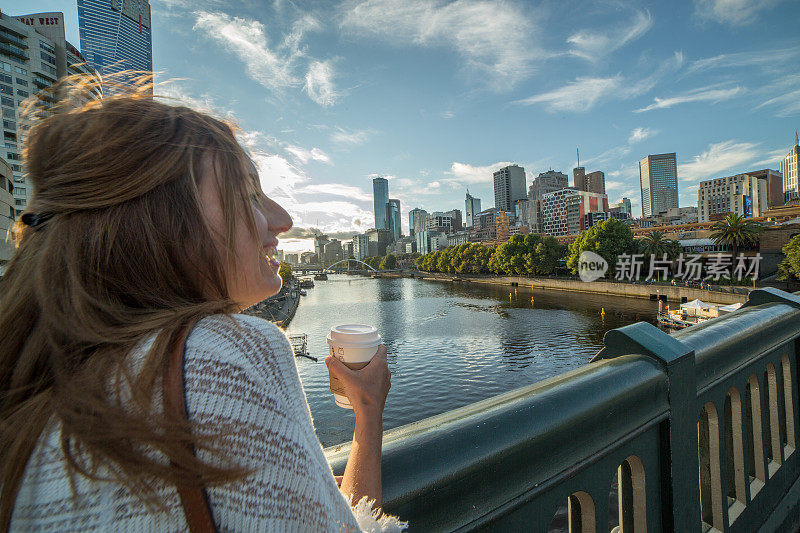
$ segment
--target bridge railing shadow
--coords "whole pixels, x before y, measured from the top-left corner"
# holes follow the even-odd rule
[[[553,378],[384,433],[383,467],[384,509],[409,521],[412,531],[492,530],[525,531],[729,531],[780,530],[800,498],[800,466],[797,447],[797,342],[800,337],[800,297],[774,289],[761,289],[739,310],[671,335],[643,322],[607,332],[603,348],[591,363]],[[348,443],[325,450],[335,473],[342,473],[350,449]]]

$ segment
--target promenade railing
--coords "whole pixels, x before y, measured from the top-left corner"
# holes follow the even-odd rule
[[[409,521],[411,531],[652,531],[777,531],[788,526],[800,500],[800,465],[796,451],[798,439],[797,350],[800,337],[800,297],[774,289],[758,289],[740,310],[671,335],[643,322],[607,332],[603,348],[591,363],[553,378],[384,433],[383,467],[384,510]],[[337,473],[343,472],[350,444],[327,448],[327,458]]]

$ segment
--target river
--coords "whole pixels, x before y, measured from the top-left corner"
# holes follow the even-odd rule
[[[287,334],[308,334],[308,353],[319,358],[319,363],[303,358],[296,359],[320,440],[325,447],[352,439],[354,414],[335,405],[329,389],[328,373],[323,361],[328,352],[325,336],[332,325],[347,323],[365,323],[377,326],[386,346],[393,381],[384,412],[384,431],[542,380],[584,364],[601,348],[604,332],[641,320],[655,322],[658,306],[654,301],[575,293],[472,284],[456,284],[405,278],[381,279],[330,274],[328,281],[318,281],[301,301],[295,316],[287,329]]]

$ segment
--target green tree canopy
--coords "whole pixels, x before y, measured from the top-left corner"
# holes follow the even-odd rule
[[[397,268],[397,259],[395,255],[389,254],[383,258],[383,259],[380,263],[379,268],[382,270],[392,270]]]
[[[588,250],[598,254],[608,262],[609,269],[606,275],[610,276],[614,274],[618,255],[636,253],[638,247],[634,239],[630,227],[622,221],[615,219],[608,219],[596,225],[581,233],[575,241],[569,245],[569,255],[567,261],[567,266],[574,274],[578,274],[578,261],[581,253]]]
[[[639,251],[647,257],[653,255],[661,259],[665,253],[670,260],[677,259],[681,252],[681,248],[678,241],[667,239],[664,232],[655,230],[650,232],[638,241]]]
[[[500,245],[492,257],[489,266],[491,272],[513,275],[523,275],[528,276],[549,274],[554,271],[559,260],[566,256],[566,247],[562,245],[552,236],[542,236],[538,234],[515,234],[506,242]]]
[[[281,262],[279,269],[279,275],[282,279],[282,283],[285,284],[292,279],[293,276],[291,266],[285,262]]]
[[[733,213],[729,213],[724,219],[716,222],[711,226],[712,233],[711,238],[717,243],[731,248],[734,256],[738,255],[739,248],[748,244],[754,244],[759,242],[760,236],[763,231],[763,227],[760,223],[746,219],[744,216]]]
[[[784,281],[800,281],[800,235],[796,235],[781,249],[786,258],[780,264],[778,270],[778,278]]]

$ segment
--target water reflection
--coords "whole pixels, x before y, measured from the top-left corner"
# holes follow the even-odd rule
[[[640,320],[655,321],[657,302],[574,293],[470,284],[453,284],[411,279],[374,279],[332,274],[327,281],[320,281],[304,298],[287,333],[307,333],[310,355],[322,357],[328,352],[325,337],[331,325],[352,322],[370,323],[378,328],[387,347],[392,383],[384,415],[384,428],[389,429],[458,407],[547,378],[585,363],[600,349],[605,331]],[[329,389],[327,368],[322,364],[299,358],[297,363],[319,435],[325,446],[352,438],[353,413],[335,406]]]

